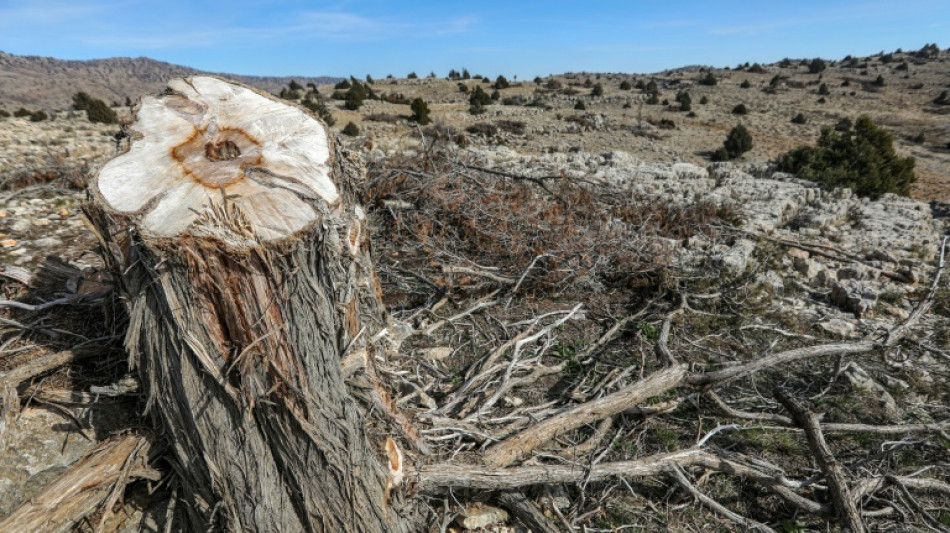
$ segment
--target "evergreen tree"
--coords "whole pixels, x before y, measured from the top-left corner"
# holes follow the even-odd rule
[[[816,147],[805,146],[797,148],[781,156],[778,162],[779,170],[796,174],[802,178],[817,182],[828,188],[847,187],[859,195],[875,199],[888,192],[907,196],[917,178],[914,172],[915,162],[913,157],[900,157],[895,153],[892,135],[878,126],[868,116],[860,116],[850,129],[837,131],[829,127],[822,128]]]
[[[730,131],[722,147],[716,150],[711,158],[715,161],[725,161],[735,159],[752,149],[753,144],[751,135],[743,125],[739,124]]]
[[[410,120],[414,121],[421,125],[425,125],[431,122],[430,115],[429,117],[430,111],[426,102],[421,98],[415,98],[412,102],[410,106],[412,113]]]

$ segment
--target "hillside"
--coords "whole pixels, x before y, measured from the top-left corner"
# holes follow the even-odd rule
[[[48,111],[67,108],[71,102],[71,96],[80,90],[107,102],[124,102],[127,97],[135,99],[138,95],[158,92],[168,79],[202,73],[197,69],[163,62],[145,57],[133,58],[122,57],[81,61],[32,56],[19,56],[0,52],[0,108],[15,109],[22,106],[44,109]],[[266,91],[275,92],[290,81],[292,77],[275,77],[253,76],[220,73],[219,75],[240,81]],[[325,77],[297,77],[300,83],[311,82],[317,84],[334,82],[339,78]]]
[[[378,332],[340,320],[338,344],[349,351],[365,338],[386,343],[371,350],[357,349],[340,361],[363,413],[392,409],[393,424],[373,428],[404,449],[408,482],[393,492],[396,512],[418,512],[427,526],[417,531],[521,533],[620,531],[945,531],[950,519],[950,50],[927,48],[817,63],[802,59],[724,69],[694,66],[651,74],[568,73],[525,81],[492,76],[382,79],[288,90],[272,78],[258,79],[281,103],[304,106],[331,123],[333,153],[359,167],[358,206],[331,210],[314,196],[327,237],[313,241],[353,253],[372,245],[372,271],[391,322]],[[130,304],[119,281],[152,259],[139,229],[93,232],[90,181],[110,158],[136,153],[148,140],[133,108],[115,109],[132,137],[121,137],[118,124],[90,123],[83,111],[0,118],[0,531],[33,530],[10,525],[46,510],[85,518],[73,531],[121,532],[176,530],[188,508],[176,472],[158,458],[169,450],[143,414],[151,386],[143,366],[129,368],[129,325],[151,310]],[[821,129],[869,115],[901,156],[914,156],[918,180],[908,196],[866,197],[777,170],[775,162],[785,151],[815,143]],[[252,153],[214,132],[197,143],[199,158],[224,165]],[[219,198],[230,221],[245,221],[242,201],[253,196],[210,187],[201,223],[221,215],[209,208]],[[730,129],[742,123],[753,146],[733,161],[712,162]],[[80,68],[133,81],[128,63],[142,61],[144,71],[181,68],[148,60]],[[235,363],[272,334],[221,343]],[[79,467],[104,454],[98,485],[73,483]],[[266,166],[239,167],[246,182],[272,177]],[[201,107],[182,106],[180,90],[164,94],[199,121],[208,119]],[[164,278],[181,265],[165,257],[153,269]],[[243,290],[228,277],[210,292]],[[165,80],[134,82],[158,94]],[[349,310],[347,291],[327,291]],[[89,495],[87,507],[58,504]],[[470,95],[485,93],[486,102],[472,109]],[[234,363],[226,367],[234,383],[242,383]]]

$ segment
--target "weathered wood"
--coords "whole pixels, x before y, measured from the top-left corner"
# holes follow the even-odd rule
[[[0,522],[0,532],[65,533],[71,532],[85,518],[100,510],[111,513],[111,509],[102,509],[103,504],[109,504],[111,494],[121,494],[121,490],[129,480],[137,478],[159,479],[159,473],[146,465],[149,449],[148,441],[140,435],[129,434],[107,440],[89,452],[40,493],[29,500]]]
[[[303,111],[234,83],[206,76],[172,81],[162,97],[144,98],[137,111],[131,149],[106,165],[92,186],[86,213],[95,228],[127,302],[130,320],[126,343],[148,398],[147,406],[166,433],[174,457],[173,466],[181,483],[176,530],[203,531],[209,529],[255,532],[340,531],[377,532],[413,529],[392,503],[403,465],[399,445],[386,437],[392,430],[386,416],[368,417],[346,387],[341,370],[344,351],[366,351],[369,364],[385,350],[378,335],[387,322],[373,268],[365,216],[355,201],[354,189],[363,178],[362,166],[333,143],[324,125]]]
[[[807,409],[781,389],[776,389],[774,393],[776,397],[790,413],[795,421],[805,432],[809,447],[812,451],[817,462],[825,475],[836,511],[841,522],[843,531],[854,533],[862,533],[866,530],[855,502],[852,496],[842,469],[823,436],[817,415]]]
[[[651,397],[662,394],[681,384],[686,374],[686,366],[678,365],[656,372],[646,378],[605,397],[581,404],[558,415],[542,422],[516,435],[489,449],[486,453],[484,459],[487,464],[498,467],[503,467],[526,457],[540,445],[556,436],[621,412]]]

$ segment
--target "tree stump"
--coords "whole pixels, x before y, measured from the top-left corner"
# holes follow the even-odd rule
[[[261,532],[338,531],[379,532],[414,530],[392,502],[402,475],[402,456],[384,417],[370,418],[348,389],[340,370],[342,357],[363,352],[369,362],[383,349],[378,339],[387,321],[374,271],[364,211],[356,203],[354,191],[365,170],[337,146],[324,125],[305,111],[244,86],[211,77],[172,80],[163,95],[143,98],[137,108],[130,149],[105,165],[91,187],[85,213],[97,232],[130,313],[126,347],[147,391],[147,406],[169,442],[182,502],[175,529]]]

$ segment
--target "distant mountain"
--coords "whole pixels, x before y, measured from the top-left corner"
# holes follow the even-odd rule
[[[127,97],[134,99],[141,95],[159,92],[170,78],[207,73],[193,68],[163,62],[145,57],[133,58],[124,57],[90,60],[63,60],[46,57],[14,55],[0,52],[0,109],[14,110],[22,106],[49,110],[66,109],[71,103],[73,93],[83,91],[108,103],[116,102],[123,103]],[[218,75],[237,80],[265,91],[276,93],[293,79],[302,85],[334,83],[342,79],[333,77],[268,77],[228,74],[222,73]]]

